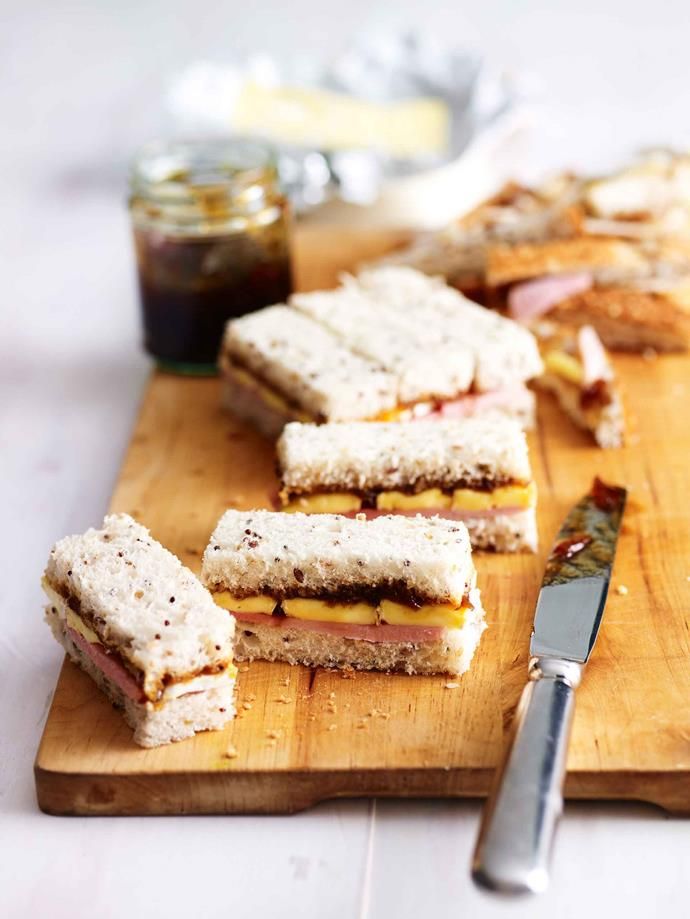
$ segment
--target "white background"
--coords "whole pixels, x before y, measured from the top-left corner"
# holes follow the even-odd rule
[[[107,505],[149,367],[140,351],[124,190],[125,163],[132,147],[159,128],[161,91],[175,69],[202,56],[221,59],[229,52],[262,48],[285,54],[332,52],[363,25],[422,23],[460,41],[466,36],[480,40],[496,64],[538,76],[544,102],[530,162],[531,170],[561,166],[598,167],[644,144],[685,143],[690,137],[690,31],[684,2],[525,2],[381,3],[352,0],[331,4],[309,0],[232,3],[129,0],[75,3],[0,2],[0,448],[0,559],[0,916],[160,916],[354,917],[538,917],[687,915],[690,889],[690,826],[643,805],[569,805],[560,831],[551,891],[539,899],[514,903],[490,901],[473,890],[467,873],[479,805],[465,802],[351,802],[327,804],[292,818],[62,819],[43,816],[35,806],[31,766],[62,656],[41,620],[40,572],[52,541],[98,521]]]

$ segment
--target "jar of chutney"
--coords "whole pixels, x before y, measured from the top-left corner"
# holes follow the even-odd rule
[[[284,300],[291,294],[288,202],[279,190],[274,157],[268,148],[252,141],[211,139],[152,143],[141,150],[132,167],[130,204],[137,261],[145,346],[161,369],[188,374],[215,374],[216,362],[226,320]]]

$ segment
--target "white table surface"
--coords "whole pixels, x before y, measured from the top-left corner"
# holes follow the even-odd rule
[[[41,814],[35,805],[32,764],[62,656],[42,622],[39,576],[52,541],[98,521],[107,505],[149,367],[138,347],[138,325],[124,196],[124,163],[133,146],[157,129],[161,90],[172,71],[195,58],[262,46],[274,51],[335,49],[361,23],[426,22],[458,37],[477,33],[497,61],[541,75],[545,104],[530,164],[532,170],[568,164],[598,166],[642,144],[681,143],[690,137],[688,28],[685,3],[580,2],[565,9],[536,0],[428,5],[399,1],[392,6],[357,0],[335,6],[310,0],[237,3],[136,2],[76,4],[27,1],[0,4],[0,188],[0,251],[3,297],[0,309],[0,506],[2,510],[0,601],[0,913],[3,917],[236,916],[367,917],[537,917],[687,915],[690,890],[690,825],[644,805],[569,805],[559,835],[551,890],[541,898],[513,903],[488,899],[471,888],[468,865],[480,808],[477,802],[342,801],[289,818],[58,819]]]

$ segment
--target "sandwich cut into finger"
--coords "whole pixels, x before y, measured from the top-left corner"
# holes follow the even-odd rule
[[[60,540],[51,551],[42,584],[49,600],[45,615],[54,635],[72,660],[82,668],[116,706],[121,709],[138,745],[151,747],[191,737],[195,732],[222,728],[234,715],[234,688],[236,669],[233,663],[234,620],[221,612],[194,574],[150,535],[147,529],[125,514],[106,516],[102,528]]]
[[[485,624],[467,530],[463,523],[437,518],[385,516],[370,520],[326,514],[314,515],[230,510],[220,520],[203,557],[202,578],[217,603],[237,618],[236,660],[262,659],[317,666],[398,671],[410,673],[461,673],[468,669]]]
[[[536,487],[531,474],[526,437],[519,424],[508,419],[490,418],[404,423],[351,423],[318,425],[288,423],[277,443],[278,474],[281,482],[280,499],[284,512],[364,514],[369,518],[390,514],[440,516],[465,522],[474,547],[501,551],[536,550],[537,540],[536,515]]]

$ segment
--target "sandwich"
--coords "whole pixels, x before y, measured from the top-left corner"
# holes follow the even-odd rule
[[[288,420],[300,420],[317,422],[350,420],[363,416],[374,417],[394,409],[397,403],[396,381],[394,376],[375,363],[354,353],[325,328],[286,305],[275,305],[229,322],[226,327],[219,363],[223,381],[223,403],[238,416],[251,421],[265,436],[276,436]]]
[[[435,418],[501,413],[530,426],[534,419],[534,397],[525,383],[542,371],[537,342],[529,331],[508,319],[488,314],[442,282],[405,268],[367,272],[362,278],[345,277],[339,289],[294,295],[289,304],[273,306],[227,323],[220,359],[225,405],[269,436],[276,436],[287,422],[396,421],[428,416]]]
[[[566,325],[592,325],[606,346],[614,350],[667,352],[686,350],[690,341],[690,242],[650,240],[636,241],[598,237],[580,237],[537,244],[522,244],[512,247],[496,246],[488,254],[487,283],[505,288],[508,314],[518,321],[533,320],[543,316]]]
[[[500,551],[537,550],[536,487],[532,477],[525,434],[515,421],[492,418],[458,420],[420,421],[408,424],[359,422],[325,424],[321,426],[292,422],[285,427],[276,447],[282,511],[293,513],[339,513],[349,516],[364,513],[369,519],[384,515],[439,516],[464,522],[474,547]]]
[[[416,240],[411,246],[384,259],[385,264],[406,264],[426,272],[445,276],[451,284],[485,305],[507,311],[510,317],[525,321],[545,315],[568,326],[593,325],[606,346],[619,350],[686,351],[690,342],[690,156],[656,150],[616,174],[593,179],[565,174],[532,190],[513,183],[445,230]]]
[[[589,432],[599,447],[612,448],[623,446],[625,430],[623,408],[613,368],[601,341],[594,328],[587,325],[572,329],[544,321],[538,327],[545,369],[537,384],[540,388],[553,393],[561,408],[577,426]]]
[[[234,715],[234,688],[236,672],[233,662],[234,620],[221,612],[199,580],[141,526],[125,514],[106,516],[101,529],[89,529],[85,534],[63,538],[52,548],[42,584],[48,598],[46,618],[54,635],[72,661],[80,666],[123,714],[134,733],[134,742],[148,748],[191,737],[195,732],[222,728]]]
[[[507,183],[495,194],[461,217],[439,231],[419,234],[406,246],[387,255],[376,264],[383,266],[408,266],[432,276],[443,276],[451,286],[461,291],[474,301],[489,306],[496,306],[495,293],[486,283],[486,254],[491,245],[521,242],[538,242],[548,239],[572,236],[577,231],[581,221],[576,204],[580,183],[574,175],[566,173],[551,179],[540,187],[531,188],[512,181]]]
[[[235,654],[237,661],[260,659],[324,667],[405,672],[409,674],[462,673],[468,669],[485,625],[468,534],[463,523],[439,518],[386,516],[367,521],[362,514],[353,519],[331,514],[315,515],[230,510],[221,518],[204,553],[201,576],[217,604],[237,619],[237,641]]]

